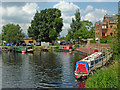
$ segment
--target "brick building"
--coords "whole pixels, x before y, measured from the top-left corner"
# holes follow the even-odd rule
[[[117,28],[116,21],[117,23],[117,19],[116,15],[105,15],[102,22],[99,21],[95,23],[95,40],[99,42],[100,42],[100,39],[108,37],[107,36],[107,35],[111,35],[115,33],[113,32],[117,29],[114,28]]]
[[[22,43],[26,43],[26,44],[30,43],[34,45],[36,44],[36,40],[34,40],[30,37],[24,37],[26,38],[22,38],[24,39],[19,42]]]

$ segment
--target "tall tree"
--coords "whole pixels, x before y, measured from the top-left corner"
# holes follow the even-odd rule
[[[72,34],[71,38],[74,39],[74,35],[75,37],[74,33],[81,28],[81,19],[79,10],[77,10],[75,14],[75,19],[72,18],[72,23],[70,24],[71,30],[70,28],[69,34]]]
[[[21,27],[17,24],[17,25],[12,24],[8,24],[4,26],[3,25],[2,35],[2,39],[8,42],[9,43],[17,43],[21,40],[22,40],[25,35],[26,34],[22,33],[22,31]]]
[[[60,19],[61,15],[61,11],[55,8],[51,8],[53,9],[46,9],[41,11],[39,14],[38,10],[35,15],[33,20],[31,21],[31,25],[28,29],[28,36],[29,36],[36,40],[40,41],[44,40],[45,41],[51,41],[57,39],[57,37],[60,35],[58,34],[62,31],[63,21],[61,17]]]
[[[66,36],[66,40],[68,41],[72,39],[79,40],[77,41],[81,40],[80,41],[83,39],[92,38],[94,38],[94,28],[92,22],[91,22],[87,20],[85,20],[81,21],[80,13],[78,9],[75,14],[75,19],[72,19],[72,23],[70,25],[70,29],[68,30],[68,34]]]
[[[119,57],[120,59],[120,15],[116,16],[118,17],[118,21],[116,31],[115,31],[113,36],[112,37],[110,45],[113,52],[113,56],[115,60],[120,60]]]
[[[82,22],[81,20],[82,27],[86,33],[87,36],[85,37],[82,38],[94,38],[95,36],[95,32],[94,28],[93,23],[87,20],[83,20]],[[86,32],[86,30],[87,30],[87,31]]]
[[[0,44],[2,39],[2,34],[0,34]]]

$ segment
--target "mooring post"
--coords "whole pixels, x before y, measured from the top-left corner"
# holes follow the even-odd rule
[[[89,47],[89,56],[90,54],[90,45]]]

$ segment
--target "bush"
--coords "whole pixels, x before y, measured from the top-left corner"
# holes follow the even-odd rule
[[[107,39],[106,38],[104,39],[100,39],[100,43],[107,43]]]
[[[75,44],[74,47],[74,49],[79,48],[80,45],[79,44]]]
[[[118,88],[118,84],[119,86],[118,81],[118,63],[116,64],[111,66],[102,70],[102,69],[97,71],[94,75],[88,78],[86,82],[86,87],[89,88]]]
[[[90,43],[96,43],[96,41],[95,40],[91,40]]]
[[[55,50],[57,53],[59,51],[59,47],[56,47]]]

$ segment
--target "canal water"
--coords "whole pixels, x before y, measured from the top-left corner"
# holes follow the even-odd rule
[[[76,81],[75,78],[74,74],[75,66],[76,61],[84,57],[78,54],[78,53],[60,52],[48,53],[50,52],[36,52],[32,54],[32,53],[23,54],[19,53],[11,53],[7,52],[9,53],[3,53],[1,54],[2,58],[2,88],[82,88],[85,86],[85,82],[83,81]]]

